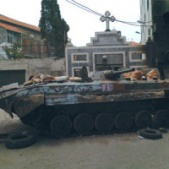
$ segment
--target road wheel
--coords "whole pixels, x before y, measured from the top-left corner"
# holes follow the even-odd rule
[[[72,127],[72,123],[70,119],[68,117],[64,116],[56,116],[55,118],[54,116],[54,120],[53,118],[50,124],[51,132],[51,136],[57,138],[59,138],[67,136],[71,131]]]
[[[165,110],[160,110],[155,113],[154,120],[155,124],[159,127],[168,127],[169,125],[169,111],[164,109]]]
[[[145,138],[152,139],[158,139],[162,138],[162,133],[158,130],[152,129],[146,128],[148,129],[143,129],[138,131],[138,134],[143,137]]]
[[[133,121],[133,120],[132,116],[128,113],[123,112],[118,114],[117,115],[115,118],[115,124],[116,128],[123,131],[126,130],[130,129],[132,125]]]
[[[114,123],[112,115],[107,113],[102,113],[98,115],[95,120],[95,126],[98,131],[102,133],[110,132],[113,127]]]
[[[90,133],[94,127],[94,122],[92,116],[91,116],[87,114],[80,114],[75,118],[74,123],[74,127],[77,132],[82,135],[86,135]]]
[[[135,123],[137,127],[141,128],[145,128],[151,125],[152,121],[152,118],[150,113],[146,111],[141,111],[137,113],[135,117]]]

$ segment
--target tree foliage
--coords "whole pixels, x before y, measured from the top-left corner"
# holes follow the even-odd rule
[[[24,55],[21,49],[21,48],[20,44],[16,43],[14,43],[14,45],[13,43],[11,47],[4,47],[4,51],[5,51],[7,56],[8,56],[9,59],[20,59],[24,57]]]
[[[59,6],[57,2],[57,0],[42,0],[41,7],[41,17],[39,22],[39,26],[41,30],[41,37],[46,40],[47,45],[48,49],[51,47],[55,48],[54,49],[54,54],[59,57],[64,57],[65,50],[65,46],[67,42],[67,32],[69,31],[69,27],[64,19],[61,18],[61,16]]]

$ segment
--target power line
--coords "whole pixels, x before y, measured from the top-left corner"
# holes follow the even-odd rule
[[[103,15],[99,13],[81,4],[73,0],[66,0],[67,2],[71,4],[84,10],[93,14],[100,16],[101,16]]]
[[[88,7],[84,5],[83,5],[80,3],[74,0],[66,0],[67,2],[77,7],[90,13],[94,14],[98,16],[104,16],[104,15],[96,11],[95,11]],[[138,22],[130,22],[119,20],[115,18],[115,21],[120,22],[124,24],[126,24],[132,26],[140,26],[151,27],[151,25],[146,25],[146,23],[149,23],[153,21],[146,22],[144,22],[138,21],[140,22],[136,21]]]
[[[72,1],[80,6],[85,8],[89,10],[99,16],[102,16],[102,14],[95,11],[88,7],[81,4],[74,0],[72,0]]]
[[[136,22],[129,22],[118,20],[116,19],[117,22],[122,22],[120,23],[126,24],[132,26],[140,26],[147,27],[151,27],[153,25],[140,24]]]
[[[152,23],[152,21],[136,21],[139,23]]]

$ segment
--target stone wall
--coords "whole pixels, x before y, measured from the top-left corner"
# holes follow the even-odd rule
[[[49,74],[56,75],[65,75],[65,60],[64,58],[62,59],[48,58],[45,58],[41,59],[28,59],[10,60],[0,60],[0,71],[3,70],[25,70],[26,72],[25,80],[26,80],[32,75],[36,75],[39,73]]]

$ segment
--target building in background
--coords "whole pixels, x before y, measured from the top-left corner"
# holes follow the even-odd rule
[[[41,39],[40,30],[38,27],[12,19],[3,15],[0,15],[0,80],[0,86],[6,85],[10,83],[18,82],[19,84],[23,84],[27,79],[28,81],[29,76],[33,75],[34,76],[40,73],[46,74],[50,74],[56,76],[66,75],[65,74],[65,58],[58,59],[55,57],[47,57],[46,44],[45,46],[44,40]],[[21,50],[23,51],[25,58],[15,60],[11,59],[9,59],[3,49],[5,46],[10,47],[14,43],[19,43],[21,46]]]
[[[141,29],[141,43],[145,45],[148,40],[151,40],[157,44],[164,45],[166,45],[166,43],[169,43],[169,1],[167,0],[140,0],[140,17],[141,15],[140,21],[141,23],[145,23],[146,26],[142,26]]]
[[[141,27],[141,43],[146,45],[147,51],[146,49],[147,63],[150,68],[151,67],[156,67],[160,70],[161,78],[169,77],[169,1],[167,0],[140,0],[140,7],[141,23],[143,23],[146,25]]]
[[[146,44],[147,41],[149,37],[152,39],[153,39],[153,35],[152,32],[153,34],[152,25],[152,0],[140,0],[140,23],[145,23],[147,25],[151,25],[149,26],[142,26],[141,29],[141,42],[142,44]]]
[[[45,41],[41,39],[40,30],[39,28],[33,25],[32,25],[18,21],[0,14],[0,52],[1,58],[6,58],[2,50],[2,46],[5,46],[5,44],[9,44],[18,43],[20,44],[23,52],[26,57],[41,58],[45,56],[46,54],[46,47],[44,42]]]
[[[144,64],[144,60],[143,56],[145,55],[144,46],[143,46],[138,43],[131,42],[126,42],[126,37],[122,36],[121,37],[121,32],[114,29],[112,31],[96,32],[95,37],[91,38],[91,42],[85,46],[83,47],[78,47],[72,46],[70,45],[66,47],[66,72],[68,76],[80,76],[80,71],[83,66],[86,66],[88,71],[89,75],[91,75],[97,71],[108,70],[116,70],[119,68],[142,67],[146,66]]]

